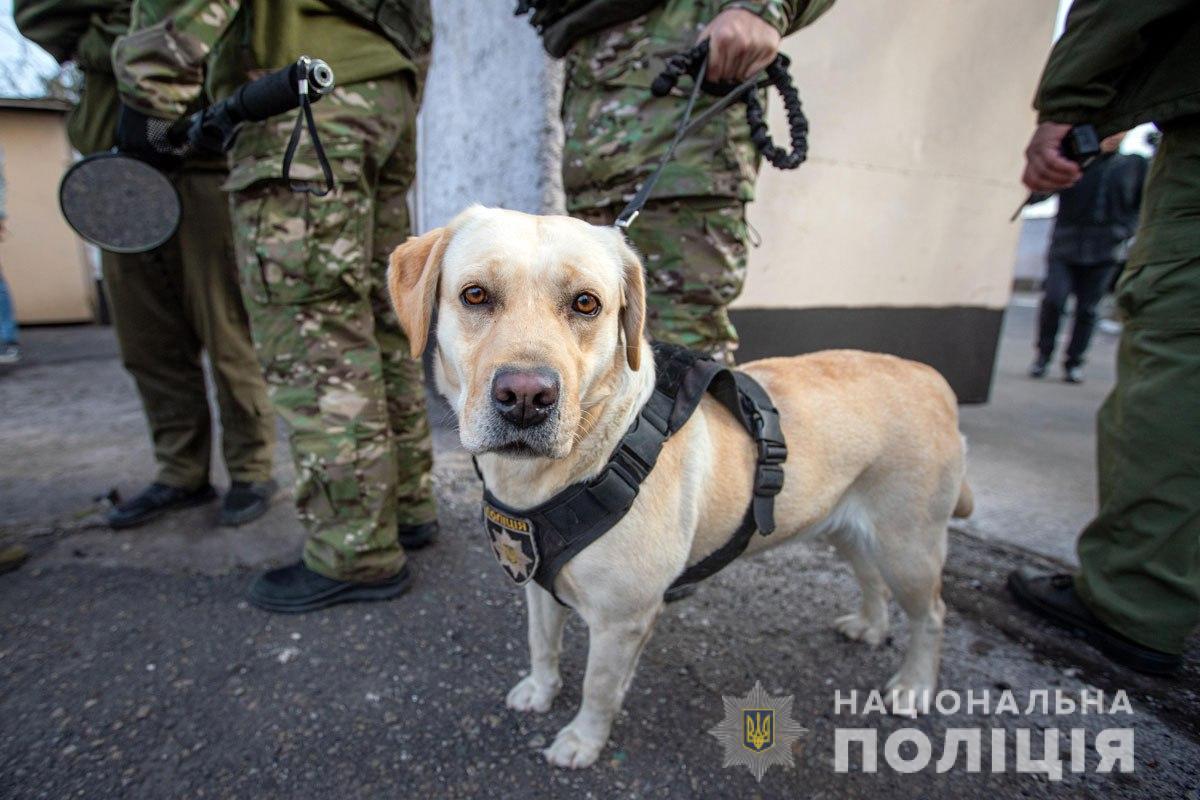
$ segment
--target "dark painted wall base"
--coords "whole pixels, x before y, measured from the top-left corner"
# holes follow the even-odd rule
[[[741,339],[737,357],[742,362],[770,356],[794,355],[828,349],[847,348],[888,353],[929,364],[942,373],[956,392],[961,403],[982,403],[988,401],[1004,310],[977,307],[862,307],[858,308],[736,309],[731,314]]]

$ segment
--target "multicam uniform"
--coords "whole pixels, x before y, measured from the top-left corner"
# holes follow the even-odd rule
[[[221,422],[222,453],[233,481],[268,481],[272,472],[275,425],[262,375],[255,358],[246,315],[240,297],[228,205],[220,187],[228,172],[223,160],[189,158],[170,176],[180,195],[183,213],[178,234],[161,247],[143,254],[101,253],[104,283],[124,366],[135,379],[148,421],[158,467],[157,482],[181,489],[195,489],[208,483],[212,442],[212,425],[200,351],[209,355]],[[119,104],[110,53],[114,40],[128,29],[131,0],[16,0],[13,16],[22,32],[61,61],[73,60],[84,74],[80,100],[67,121],[71,144],[84,155],[113,148]]]
[[[569,212],[597,223],[610,224],[654,167],[674,135],[690,86],[685,80],[670,97],[655,98],[648,89],[669,56],[694,46],[701,29],[722,11],[737,7],[759,15],[785,36],[812,22],[830,7],[834,0],[667,0],[643,16],[577,41],[567,54],[563,115],[566,132],[563,174]],[[674,161],[666,168],[647,205],[628,232],[643,256],[647,272],[649,328],[653,337],[730,358],[738,343],[726,308],[740,294],[745,280],[748,234],[744,208],[753,198],[758,165],[742,106],[736,106],[681,143]],[[716,99],[705,95],[695,109],[697,114]]]
[[[420,364],[408,355],[409,347],[392,310],[386,292],[387,255],[410,233],[405,196],[415,174],[415,124],[430,35],[414,60],[331,3],[314,0],[137,0],[130,35],[118,41],[113,53],[123,100],[146,114],[177,119],[204,90],[216,101],[263,71],[282,68],[304,54],[328,60],[340,85],[312,108],[337,183],[325,197],[294,192],[281,178],[283,156],[296,113],[242,128],[232,152],[229,180],[243,291],[257,351],[277,409],[289,424],[297,474],[296,507],[310,534],[303,557],[308,568],[335,579],[370,583],[398,574],[406,558],[397,541],[397,524],[424,524],[436,516],[430,476],[432,458]],[[308,143],[296,155],[291,176],[322,184],[314,152]],[[428,0],[392,0],[400,8]]]

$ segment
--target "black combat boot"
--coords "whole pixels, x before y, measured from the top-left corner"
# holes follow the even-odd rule
[[[258,608],[276,613],[295,614],[317,610],[341,603],[388,600],[399,596],[410,588],[413,575],[406,564],[395,577],[373,583],[358,583],[333,579],[311,570],[301,562],[266,572],[255,580],[248,591],[248,600]]]
[[[269,510],[272,499],[278,490],[278,485],[272,478],[265,481],[233,481],[224,498],[219,517],[219,524],[223,526],[239,526],[250,522],[262,516]]]
[[[427,546],[435,541],[439,531],[439,526],[436,520],[418,525],[398,525],[398,541],[405,550],[417,550]]]
[[[212,486],[207,484],[197,489],[184,489],[155,482],[136,496],[115,506],[107,513],[107,522],[113,529],[124,529],[139,526],[170,512],[208,503],[216,498],[216,493]]]
[[[1098,619],[1076,594],[1073,575],[1037,572],[1023,567],[1010,574],[1007,583],[1010,591],[1019,604],[1036,614],[1044,620],[1086,640],[1115,662],[1136,671],[1156,675],[1167,675],[1178,671],[1182,665],[1182,656],[1155,650],[1130,640]]]

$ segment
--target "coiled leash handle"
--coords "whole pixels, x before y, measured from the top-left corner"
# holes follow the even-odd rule
[[[762,156],[777,168],[787,170],[798,168],[807,159],[809,126],[799,96],[789,73],[790,59],[781,52],[767,68],[765,81],[757,74],[739,84],[706,82],[705,78],[709,53],[709,40],[704,40],[691,49],[667,58],[664,70],[651,84],[651,93],[657,97],[666,97],[686,74],[693,79],[693,88],[675,136],[657,167],[618,216],[614,224],[621,229],[627,229],[645,204],[663,169],[671,159],[680,141],[698,129],[734,103],[740,101],[746,103],[746,117],[751,133],[751,141]],[[788,120],[791,150],[787,151],[775,144],[770,135],[763,106],[757,94],[758,89],[774,86],[784,102]],[[690,116],[701,91],[719,96],[719,100],[694,119]]]
[[[743,101],[746,105],[746,116],[751,132],[751,139],[759,153],[778,169],[788,170],[798,168],[807,158],[809,125],[803,111],[799,94],[788,71],[790,59],[781,52],[765,69],[767,79],[761,82],[754,78],[741,84],[702,82],[702,88],[707,93]],[[684,74],[696,78],[709,53],[709,40],[703,40],[692,49],[668,58],[664,71],[652,82],[651,91],[656,97],[663,97],[670,93]],[[769,86],[775,88],[781,96],[787,113],[791,148],[790,152],[776,145],[770,136],[763,107],[755,89]]]

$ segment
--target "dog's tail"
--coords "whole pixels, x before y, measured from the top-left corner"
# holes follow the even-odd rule
[[[962,482],[958,499],[955,507],[952,513],[953,517],[961,519],[969,517],[974,512],[974,500],[973,493],[965,478]]]

